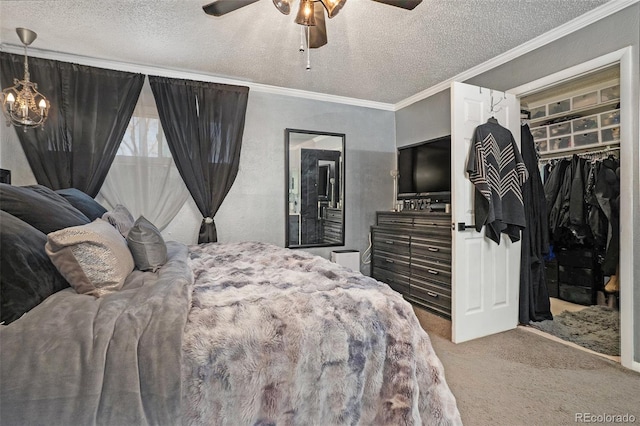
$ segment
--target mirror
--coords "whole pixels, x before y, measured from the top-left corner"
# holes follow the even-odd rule
[[[285,246],[291,248],[337,246],[344,245],[344,154],[345,134],[290,129],[285,130],[286,207]]]

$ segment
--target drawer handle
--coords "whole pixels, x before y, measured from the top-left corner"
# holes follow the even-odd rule
[[[438,294],[433,292],[427,291],[427,294],[430,296],[434,298],[438,298],[439,295]]]
[[[439,252],[439,248],[429,246],[428,249],[428,251],[433,252]]]
[[[428,273],[429,273],[433,275],[438,275],[439,273],[438,271],[430,269],[428,269]]]
[[[392,240],[385,240],[385,243],[393,245],[394,243],[394,241]]]
[[[387,263],[394,263],[394,260],[392,259],[387,258],[385,259]]]

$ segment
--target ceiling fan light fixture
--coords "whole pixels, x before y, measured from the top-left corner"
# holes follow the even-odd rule
[[[295,22],[298,24],[306,26],[315,26],[316,24],[314,13],[314,0],[300,0],[300,4],[297,16]]]
[[[332,18],[338,14],[338,13],[342,8],[346,2],[346,0],[320,0],[322,4],[325,8],[327,12],[327,17]]]
[[[281,13],[285,15],[289,15],[290,14],[291,4],[291,0],[273,0],[273,2],[275,6]]]

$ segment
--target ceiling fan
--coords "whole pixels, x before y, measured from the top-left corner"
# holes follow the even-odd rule
[[[295,22],[305,27],[306,31],[306,43],[309,48],[318,48],[327,44],[327,34],[325,20],[325,10],[328,18],[334,18],[347,1],[345,0],[272,0],[276,8],[282,13],[286,15],[290,13],[292,3],[299,1],[299,9],[296,17]],[[260,0],[217,0],[203,6],[204,12],[210,15],[217,16],[221,16],[256,2]],[[412,10],[422,2],[422,0],[372,0],[377,2],[409,10]]]

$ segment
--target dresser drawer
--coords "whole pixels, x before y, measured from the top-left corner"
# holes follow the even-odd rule
[[[400,234],[396,234],[389,232],[385,232],[374,228],[372,235],[373,243],[376,251],[379,250],[387,252],[400,254],[408,256],[410,251],[410,239],[409,235]]]
[[[411,254],[413,259],[430,259],[434,261],[448,263],[450,266],[451,262],[451,241],[446,239],[429,238],[420,236],[413,236],[411,239]]]
[[[340,210],[330,209],[326,209],[325,212],[325,220],[338,223],[342,223],[342,213]]]
[[[407,215],[403,215],[399,213],[394,214],[388,213],[390,214],[379,213],[377,216],[377,225],[382,226],[388,225],[397,226],[404,226],[413,227],[413,217]]]
[[[372,258],[373,266],[388,270],[390,271],[408,275],[410,275],[410,260],[409,256],[404,256],[392,253],[385,252],[376,250]]]
[[[414,230],[427,234],[432,237],[443,239],[451,239],[451,221],[450,216],[427,216],[414,219]]]
[[[410,290],[410,279],[408,276],[397,273],[392,272],[378,267],[373,267],[372,272],[372,277],[377,280],[383,282],[387,284],[393,289],[398,292],[402,294],[409,294]]]
[[[419,281],[412,280],[410,292],[411,297],[425,301],[427,304],[436,306],[448,312],[451,312],[451,293],[437,286],[425,281]]]
[[[438,263],[427,260],[423,260],[413,259],[412,262],[411,279],[424,280],[438,284],[442,286],[449,287],[451,286],[451,267],[449,263]]]
[[[450,215],[434,214],[424,214],[414,217],[414,227],[430,227],[432,226],[437,227],[443,227],[451,230],[451,219]]]
[[[324,232],[324,236],[325,242],[329,242],[340,243],[342,240],[342,234],[341,225],[332,226],[328,226],[325,223]]]

